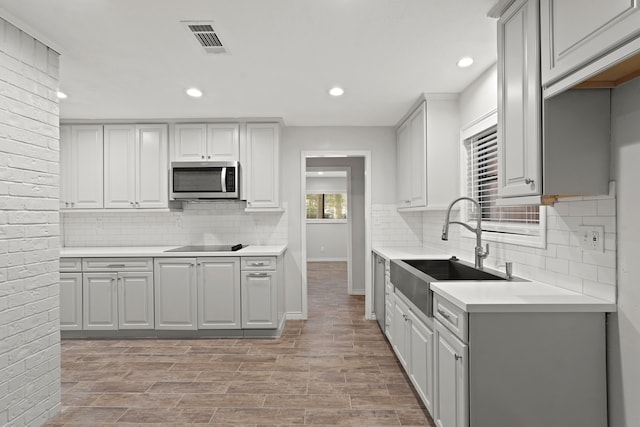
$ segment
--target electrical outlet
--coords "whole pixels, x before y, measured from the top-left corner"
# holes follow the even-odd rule
[[[580,245],[583,249],[583,250],[599,252],[604,252],[604,226],[579,226],[580,233],[579,235]]]

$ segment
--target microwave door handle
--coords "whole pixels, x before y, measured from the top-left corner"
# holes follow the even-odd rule
[[[226,192],[226,167],[222,167],[221,172],[221,186],[222,192]]]

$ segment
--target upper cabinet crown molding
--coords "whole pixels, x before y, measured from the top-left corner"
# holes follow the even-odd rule
[[[500,18],[506,11],[514,2],[516,0],[500,0],[488,11],[487,16],[493,18]]]

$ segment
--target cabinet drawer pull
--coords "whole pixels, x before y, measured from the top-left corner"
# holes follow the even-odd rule
[[[249,265],[258,267],[261,266],[265,266],[265,263],[263,262],[253,262]]]
[[[448,320],[450,320],[450,315],[443,311],[444,310],[438,309],[437,312],[443,317]]]
[[[110,264],[105,267],[107,268],[124,268],[126,267],[125,264]]]
[[[267,273],[250,273],[249,276],[252,277],[265,277],[269,274]]]

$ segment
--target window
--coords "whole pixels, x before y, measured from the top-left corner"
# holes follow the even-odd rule
[[[495,125],[463,141],[464,142],[466,155],[466,173],[467,195],[478,201],[480,205],[480,213],[471,202],[466,204],[467,208],[463,213],[463,217],[466,221],[474,223],[477,219],[477,215],[481,215],[483,231],[487,231],[494,236],[488,240],[502,240],[517,243],[529,243],[539,246],[544,233],[542,232],[544,224],[544,207],[537,205],[498,206],[498,158],[497,129]],[[501,239],[498,235],[502,235]]]
[[[347,220],[347,197],[346,193],[320,193],[316,194],[306,194],[306,219],[332,220]]]

